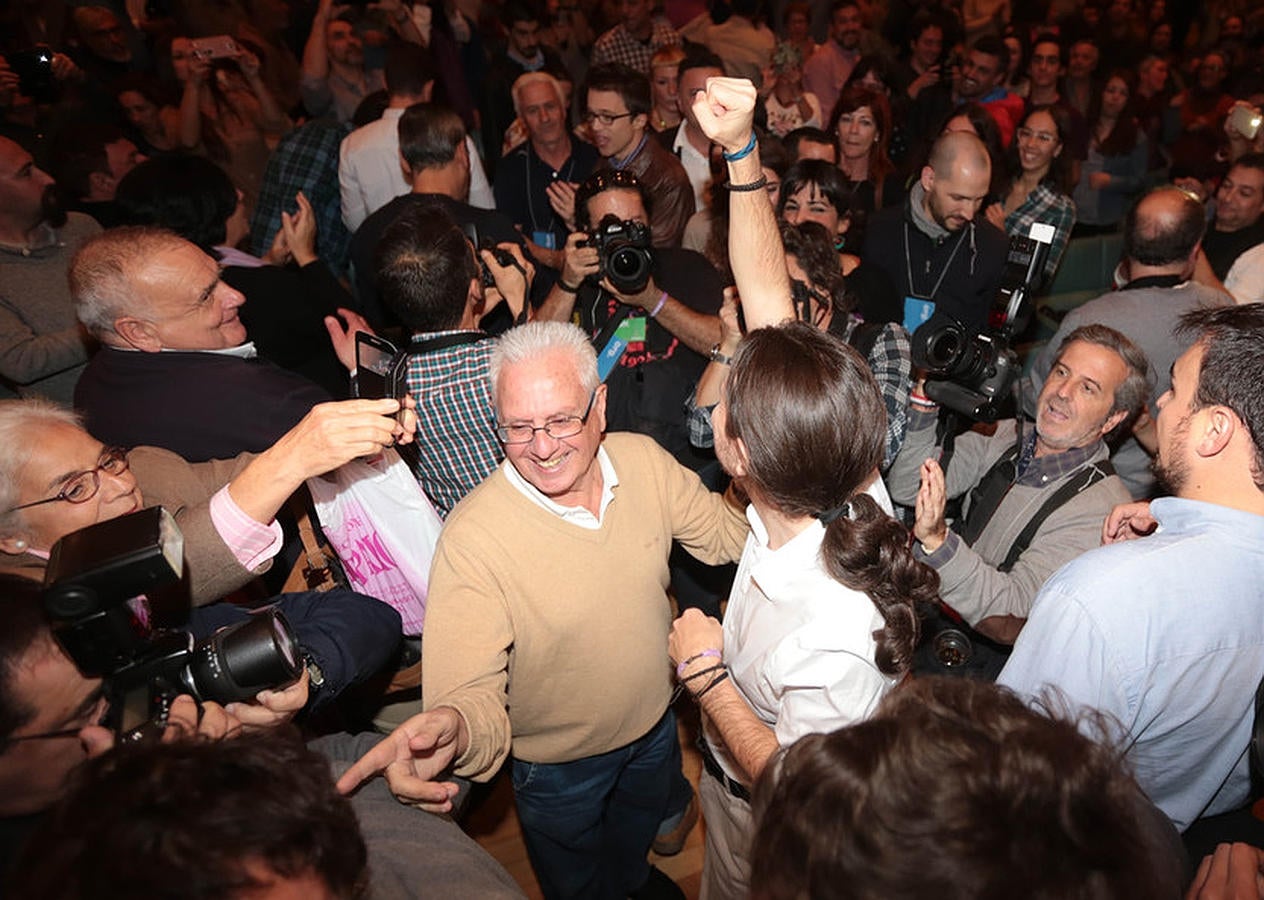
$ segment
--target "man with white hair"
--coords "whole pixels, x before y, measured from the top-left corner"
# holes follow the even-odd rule
[[[567,102],[560,82],[547,72],[530,72],[520,76],[512,86],[514,109],[526,128],[528,140],[506,155],[497,167],[494,189],[497,209],[508,216],[530,240],[532,256],[559,271],[563,262],[562,250],[569,232],[566,221],[574,219],[574,191],[591,173],[600,158],[595,148],[586,142],[572,140],[567,121]]]
[[[508,459],[450,513],[437,549],[430,587],[423,652],[423,713],[413,717],[348,771],[339,786],[347,790],[382,771],[398,798],[437,811],[449,810],[457,785],[439,780],[449,772],[482,781],[492,778],[510,753],[518,814],[533,867],[548,897],[684,896],[645,858],[667,808],[672,773],[679,764],[679,746],[671,701],[671,670],[660,655],[670,627],[667,560],[673,538],[706,563],[736,560],[748,529],[740,509],[706,487],[648,437],[630,434],[605,435],[606,389],[599,381],[594,350],[582,331],[569,323],[535,322],[507,332],[498,342],[490,365],[499,433]]]

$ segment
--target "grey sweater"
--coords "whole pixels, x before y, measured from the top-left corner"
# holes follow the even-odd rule
[[[67,271],[75,251],[84,241],[102,230],[90,216],[71,212],[67,224],[55,233],[50,231],[48,244],[30,251],[0,244],[0,396],[43,396],[67,405],[71,404],[74,387],[95,343],[77,321],[67,282]]]

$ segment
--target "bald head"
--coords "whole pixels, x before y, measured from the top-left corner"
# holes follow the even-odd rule
[[[1124,235],[1124,253],[1133,265],[1135,278],[1137,267],[1144,267],[1181,274],[1189,267],[1203,235],[1206,221],[1203,205],[1185,190],[1169,185],[1152,189],[1136,203],[1125,220]],[[1147,274],[1160,274],[1154,270]]]
[[[970,223],[988,195],[991,179],[991,164],[985,145],[977,136],[969,132],[949,132],[939,137],[932,148],[928,164],[922,171],[921,184],[925,191],[923,202],[925,211],[942,227],[954,233]]]

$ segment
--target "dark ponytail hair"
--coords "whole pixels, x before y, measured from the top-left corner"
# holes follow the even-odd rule
[[[886,674],[901,674],[909,669],[919,633],[917,604],[933,602],[939,589],[936,572],[913,559],[904,527],[886,515],[864,489],[882,461],[887,414],[878,388],[865,359],[842,341],[800,321],[752,331],[738,348],[726,386],[726,437],[744,442],[747,488],[786,515],[818,517],[827,530],[821,551],[826,572],[845,586],[867,594],[883,616],[886,625],[875,633],[877,666]]]

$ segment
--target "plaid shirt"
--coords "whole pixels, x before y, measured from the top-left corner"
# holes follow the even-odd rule
[[[494,341],[484,340],[414,355],[409,358],[407,378],[409,389],[417,404],[418,427],[417,444],[422,464],[422,487],[444,518],[462,498],[492,472],[505,456],[496,433],[496,419],[489,379],[489,365]],[[448,331],[418,335],[424,339],[454,333]]]
[[[1065,248],[1076,219],[1076,208],[1071,198],[1042,183],[1030,193],[1021,205],[1006,217],[1004,230],[1008,236],[1027,236],[1033,223],[1051,224],[1056,230],[1046,261],[1044,272],[1046,284],[1052,279]]]
[[[887,426],[882,467],[884,471],[894,459],[902,445],[908,421],[911,386],[911,354],[909,333],[899,324],[887,323],[879,333],[866,359],[878,384],[887,413]],[[715,406],[700,407],[696,406],[696,393],[691,393],[685,403],[686,423],[691,445],[701,448],[714,447],[714,434],[711,422],[711,412]],[[852,316],[847,331],[848,338],[859,323],[859,319]]]
[[[656,51],[665,46],[681,44],[680,36],[671,26],[663,22],[655,21],[649,41],[645,44],[630,34],[622,24],[617,25],[601,36],[593,46],[591,61],[593,65],[612,62],[624,64],[648,76],[651,58]]]
[[[281,211],[296,210],[295,195],[301,189],[312,204],[317,224],[317,251],[320,258],[336,276],[345,275],[351,237],[342,220],[338,170],[340,143],[351,129],[327,119],[320,119],[308,123],[284,136],[269,159],[251,223],[251,250],[258,257],[266,255],[281,224]]]

